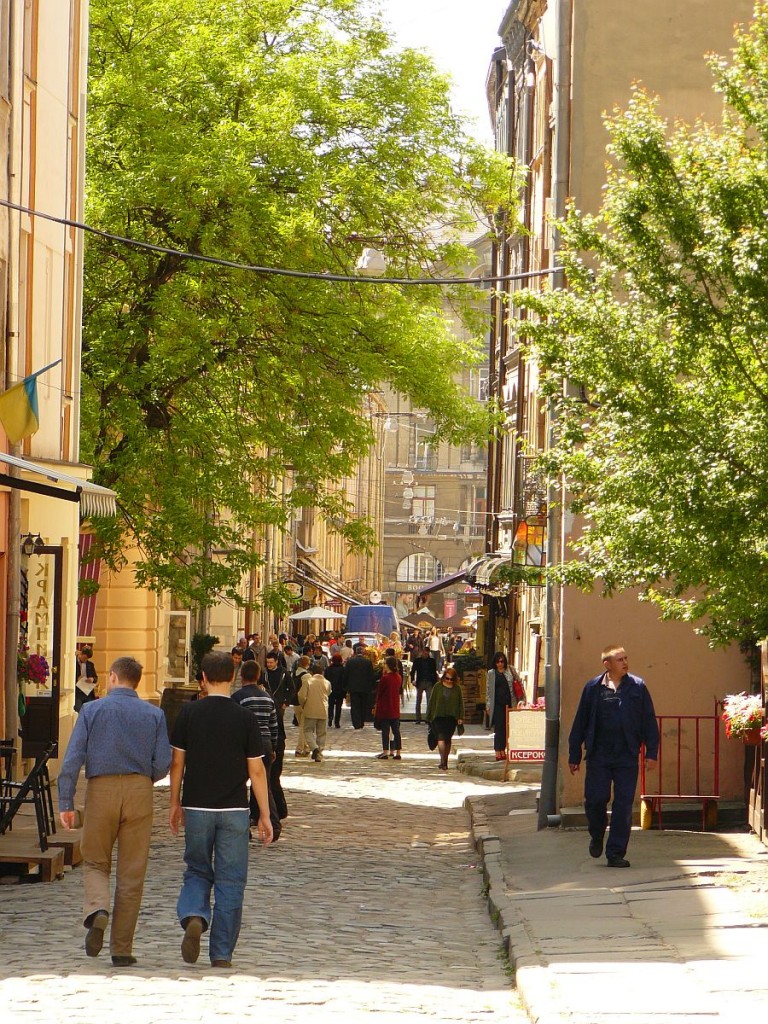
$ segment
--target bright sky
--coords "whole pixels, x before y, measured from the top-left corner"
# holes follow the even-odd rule
[[[477,122],[476,137],[482,141],[493,144],[485,96],[485,82],[491,56],[500,42],[497,31],[508,6],[508,0],[377,0],[398,41],[403,45],[429,51],[440,69],[449,73],[454,81],[453,97],[456,109],[471,116]]]

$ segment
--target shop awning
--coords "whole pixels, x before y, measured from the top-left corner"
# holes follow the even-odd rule
[[[287,572],[291,578],[301,583],[306,583],[328,594],[349,605],[358,605],[362,603],[359,599],[344,591],[341,581],[329,581],[320,568],[310,564],[302,559],[296,564],[287,562]]]
[[[85,592],[79,594],[77,605],[77,629],[76,638],[78,642],[88,642],[94,639],[93,631],[97,597],[97,593],[89,593],[86,588]],[[101,562],[100,558],[89,558],[95,539],[94,535],[81,533],[79,541],[79,581],[90,583],[98,583],[100,572]]]
[[[0,484],[12,488],[79,503],[82,516],[117,516],[116,494],[113,490],[65,473],[49,466],[44,466],[0,451],[0,463],[17,468],[26,473],[66,487],[57,487],[0,472]]]
[[[507,551],[487,554],[472,565],[466,572],[466,578],[469,583],[482,593],[494,596],[505,596],[511,592],[515,585],[512,581],[498,579],[498,571],[504,566],[512,566],[512,553]]]
[[[467,574],[472,567],[472,565],[456,572],[442,577],[441,579],[426,585],[417,592],[419,596],[425,596],[447,588],[466,580]]]

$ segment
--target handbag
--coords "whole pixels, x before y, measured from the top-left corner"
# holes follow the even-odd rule
[[[428,728],[427,737],[427,744],[429,749],[433,751],[436,749],[438,741],[437,733],[434,724],[430,723]]]
[[[465,728],[463,724],[457,724],[456,730],[456,734],[460,736],[464,735]]]
[[[490,713],[487,707],[484,711],[483,720],[483,725],[484,729],[488,731],[491,729]]]

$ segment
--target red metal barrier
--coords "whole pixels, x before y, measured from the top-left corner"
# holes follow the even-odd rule
[[[720,798],[720,719],[716,713],[709,716],[682,715],[676,716],[657,716],[660,738],[658,761],[655,769],[648,769],[641,756],[641,827],[650,829],[655,812],[659,829],[663,828],[662,815],[662,803],[673,801],[702,802],[702,830],[714,828],[717,822],[717,803]]]

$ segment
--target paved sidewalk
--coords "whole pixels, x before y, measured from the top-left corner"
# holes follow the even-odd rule
[[[700,1024],[764,1019],[768,999],[768,851],[753,835],[634,830],[628,853],[632,868],[616,870],[588,856],[588,835],[585,829],[537,829],[537,815],[531,807],[534,793],[517,792],[470,798],[474,836],[483,857],[492,915],[507,940],[521,998],[535,1024],[569,1021],[575,1024]]]
[[[198,965],[188,966],[180,958],[181,931],[174,913],[182,872],[182,840],[171,837],[167,828],[168,785],[156,787],[156,817],[149,872],[134,951],[140,965],[130,969],[113,969],[106,948],[97,960],[84,957],[81,917],[81,878],[77,867],[56,883],[0,886],[0,1004],[3,1023],[148,1024],[228,1021],[303,1024],[444,1022],[450,1024],[521,1024],[528,1019],[517,1000],[500,936],[489,919],[478,856],[471,841],[464,797],[501,792],[501,785],[437,771],[437,756],[427,751],[424,726],[404,725],[404,761],[379,762],[373,757],[380,749],[380,734],[374,731],[331,730],[326,760],[321,764],[287,755],[284,780],[290,809],[283,836],[273,847],[252,849],[243,928],[232,971],[210,968],[205,936]]]

